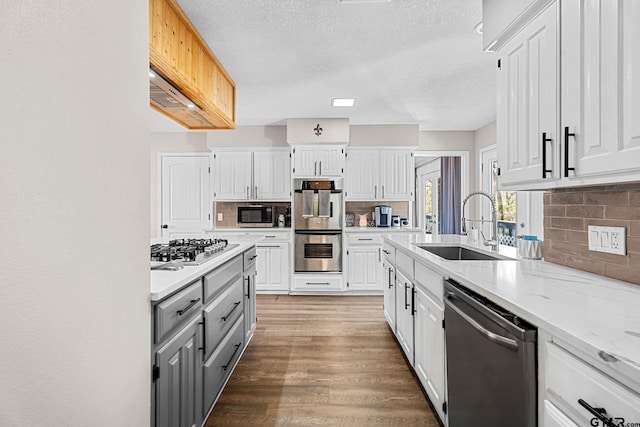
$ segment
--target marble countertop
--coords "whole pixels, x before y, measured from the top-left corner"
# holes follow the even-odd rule
[[[422,232],[422,229],[418,228],[406,227],[346,227],[342,230],[349,233],[354,232],[360,232],[379,233],[384,234],[391,233],[395,233],[412,232],[410,233]]]
[[[239,244],[240,245],[224,253],[213,259],[198,266],[185,266],[183,269],[175,271],[167,270],[150,270],[150,297],[152,302],[158,301],[168,296],[229,260],[253,246],[262,239],[261,237],[247,236],[239,236],[230,242]],[[165,243],[160,239],[155,239],[150,243]]]
[[[640,376],[640,286],[625,282],[538,260],[464,261],[452,261],[443,259],[420,248],[416,244],[446,245],[456,243],[486,252],[485,248],[479,248],[467,236],[440,236],[399,234],[386,236],[387,241],[399,250],[413,257],[419,262],[475,291],[550,333],[568,340],[578,340],[580,344],[589,346],[598,351],[603,351],[626,363],[637,380]],[[510,257],[517,257],[516,248],[501,247],[499,254]]]

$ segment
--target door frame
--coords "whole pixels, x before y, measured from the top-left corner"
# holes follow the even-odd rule
[[[210,192],[213,187],[213,152],[171,152],[167,153],[157,153],[157,174],[156,181],[157,192],[156,196],[157,204],[156,220],[157,224],[157,238],[162,239],[162,172],[163,174],[162,165],[162,160],[166,157],[205,157],[209,159],[209,168],[211,169],[211,173],[209,173],[209,180]],[[213,228],[215,221],[214,217],[215,213],[213,206],[213,198],[211,194],[209,201],[212,218],[211,222]]]
[[[426,196],[425,191],[425,184],[427,179],[433,179],[437,175],[439,181],[441,177],[440,158],[434,158],[433,160],[416,168],[416,189],[415,208],[417,217],[415,223],[417,228],[418,227],[424,232],[426,226],[424,216],[425,218],[424,200]],[[435,204],[432,199],[432,206],[436,213],[436,225],[440,219],[439,208],[437,201],[438,195],[438,181],[433,181],[433,190],[435,192]],[[432,231],[431,235],[438,235],[438,227],[436,226]],[[422,169],[428,169],[425,171],[417,172]]]
[[[435,150],[431,151],[427,150],[416,150],[414,153],[415,158],[424,156],[433,157],[446,157],[448,156],[461,158],[461,202],[469,192],[470,184],[470,152],[466,150]],[[417,217],[417,211],[414,207],[413,211],[413,215]],[[414,218],[414,224],[417,224],[416,220],[419,218]],[[415,175],[415,167],[414,169],[414,177]],[[417,191],[416,196],[417,198]]]

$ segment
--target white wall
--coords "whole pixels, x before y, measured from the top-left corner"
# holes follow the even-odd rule
[[[0,426],[148,426],[150,421],[150,322],[148,252],[149,209],[148,54],[148,3],[125,0],[90,2],[75,0],[3,0],[0,4],[1,73],[0,92],[6,101],[0,104],[0,255],[3,265],[0,287],[0,338]]]
[[[386,147],[393,146],[417,146],[419,142],[419,133],[418,124],[413,125],[350,125],[350,140],[349,147],[360,146],[382,146]]]
[[[239,126],[234,130],[219,130],[207,132],[207,145],[212,149],[219,147],[288,147],[286,140],[286,126]]]

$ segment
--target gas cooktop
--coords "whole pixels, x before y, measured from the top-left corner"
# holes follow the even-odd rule
[[[168,244],[157,244],[151,245],[150,252],[151,269],[165,269],[176,270],[180,269],[184,266],[197,266],[209,261],[219,255],[240,245],[237,244],[229,244],[227,240],[221,239],[177,239],[170,240]]]

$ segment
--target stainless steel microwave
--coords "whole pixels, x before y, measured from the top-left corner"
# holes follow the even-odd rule
[[[273,206],[267,205],[250,205],[246,206],[237,206],[237,223],[239,227],[275,227],[275,218]]]

